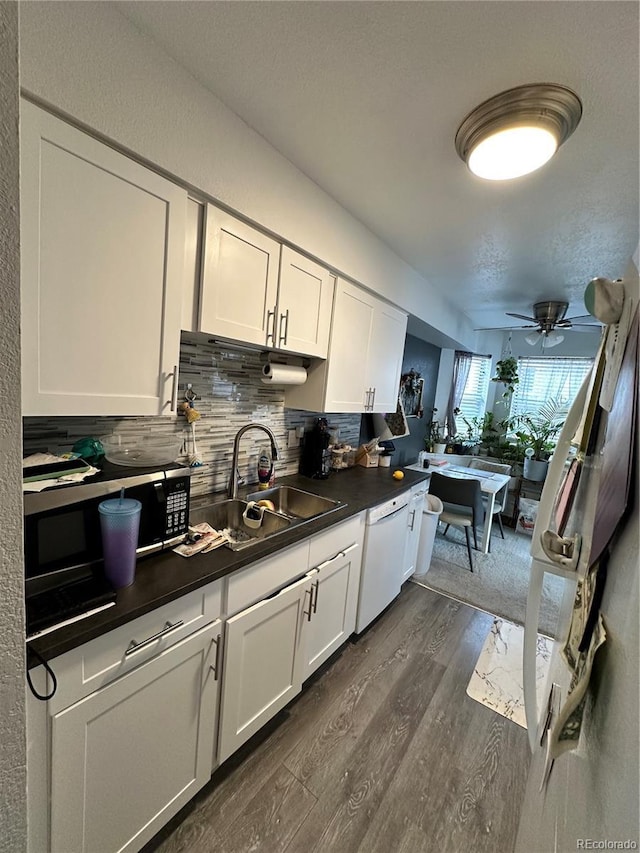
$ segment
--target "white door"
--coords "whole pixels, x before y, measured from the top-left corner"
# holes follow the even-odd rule
[[[363,290],[342,280],[338,280],[327,368],[326,401],[323,411],[330,412],[364,412],[370,395],[367,380],[369,376],[368,361],[369,346],[374,319],[376,300]]]
[[[280,244],[258,230],[209,204],[206,209],[204,257],[200,301],[199,330],[206,333],[244,342],[265,346],[275,346],[277,288]]]
[[[305,680],[345,642],[355,629],[361,549],[356,543],[320,565],[311,574],[313,586],[311,619],[304,626],[306,636],[303,681]]]
[[[138,851],[211,777],[218,689],[215,670],[216,640],[220,634],[219,619],[116,681],[51,717],[51,853]]]
[[[415,492],[412,491],[412,495],[409,506],[408,524],[407,531],[403,566],[402,579],[403,584],[415,572],[416,566],[425,495],[425,487]]]
[[[154,415],[174,413],[178,362],[187,193],[172,183],[30,103],[21,102],[21,235],[23,415]]]
[[[218,758],[221,763],[289,702],[300,691],[302,682],[303,655],[300,650],[303,620],[308,617],[311,605],[311,581],[307,576],[282,589],[279,593],[252,606],[228,620],[226,624],[225,645]]]
[[[289,247],[283,246],[281,252],[278,300],[277,332],[275,346],[279,348],[315,357],[326,358],[328,347],[335,279],[325,268],[303,256]]]
[[[374,387],[373,404],[373,411],[386,413],[396,411],[402,363],[406,337],[407,315],[393,307],[378,301],[372,325],[371,343],[369,349],[367,387]]]

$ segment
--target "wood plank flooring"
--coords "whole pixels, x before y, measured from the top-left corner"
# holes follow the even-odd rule
[[[466,688],[493,617],[408,582],[397,600],[360,638],[351,642],[308,681],[301,695],[216,772],[211,781],[182,812],[145,847],[144,853],[309,853],[468,853],[512,853],[529,762],[526,731],[466,696]]]

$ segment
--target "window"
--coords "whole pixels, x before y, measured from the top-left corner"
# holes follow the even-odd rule
[[[518,370],[519,382],[515,389],[512,399],[510,413],[512,417],[528,413],[536,413],[548,399],[557,399],[565,401],[570,405],[573,401],[586,375],[593,363],[593,358],[521,357],[518,361]]]
[[[460,410],[460,417],[456,419],[459,431],[464,431],[465,425],[461,418],[469,420],[475,417],[480,419],[484,416],[490,378],[491,356],[473,355],[471,361],[461,400],[458,406]]]

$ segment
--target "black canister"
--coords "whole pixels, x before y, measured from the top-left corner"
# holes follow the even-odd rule
[[[328,477],[331,470],[331,453],[329,447],[330,435],[326,418],[317,418],[312,428],[305,433],[300,463],[300,474],[317,479],[324,479]]]

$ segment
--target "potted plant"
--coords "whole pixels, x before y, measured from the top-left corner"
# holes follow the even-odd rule
[[[562,427],[568,410],[566,402],[556,399],[550,399],[533,415],[525,414],[518,419],[522,429],[517,430],[515,434],[519,444],[524,446],[524,478],[535,481],[542,481],[546,476],[549,458],[556,445],[556,438]]]
[[[432,419],[429,424],[427,432],[424,439],[427,452],[444,453],[446,446],[441,430],[441,424],[434,418],[437,408],[432,409]]]
[[[491,381],[504,383],[505,390],[502,396],[506,397],[513,393],[517,384],[519,383],[517,359],[511,355],[498,361],[496,365],[496,376],[492,377]]]

